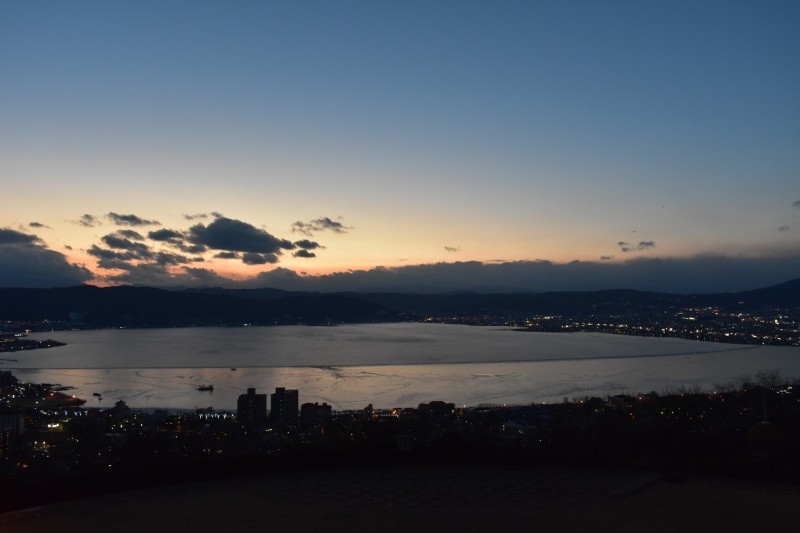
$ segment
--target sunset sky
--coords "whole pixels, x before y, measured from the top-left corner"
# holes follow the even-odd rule
[[[633,288],[680,291],[749,289],[800,277],[800,5],[797,1],[537,2],[405,1],[401,2],[41,1],[0,1],[0,286],[103,284],[270,286],[314,290],[369,290]]]

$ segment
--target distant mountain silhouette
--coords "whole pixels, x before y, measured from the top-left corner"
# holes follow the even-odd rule
[[[584,292],[565,292],[486,294],[464,292],[433,295],[394,293],[318,293],[292,292],[269,288],[257,289],[194,288],[174,291],[143,287],[124,286],[104,288],[91,286],[45,289],[0,289],[0,320],[50,320],[77,323],[92,327],[118,326],[141,327],[158,327],[184,325],[287,324],[307,323],[312,324],[389,321],[417,315],[499,315],[504,313],[557,314],[564,315],[649,313],[689,306],[714,306],[747,310],[772,306],[800,307],[800,278],[775,286],[737,293],[683,295],[627,290],[611,290]]]
[[[766,288],[743,292],[735,295],[747,305],[756,306],[774,305],[779,306],[800,306],[800,278]]]
[[[391,312],[376,303],[337,294],[289,296],[264,301],[248,297],[188,292],[176,292],[152,288],[126,286],[103,288],[91,286],[79,286],[68,288],[40,289],[0,289],[0,320],[47,320],[76,322],[92,326],[158,327],[182,325],[197,325],[274,324],[366,322],[382,319]]]
[[[281,299],[291,295],[307,295],[312,293],[292,292],[279,289],[268,288],[252,289],[231,289],[214,287],[212,288],[187,288],[182,290],[182,292],[194,294],[223,295],[264,301]]]

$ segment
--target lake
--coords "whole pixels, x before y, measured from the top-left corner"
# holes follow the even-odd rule
[[[70,392],[87,400],[87,406],[111,407],[116,400],[124,400],[130,407],[192,409],[196,407],[235,409],[237,397],[249,387],[268,393],[278,386],[300,390],[300,402],[327,402],[337,410],[361,409],[370,403],[379,408],[414,406],[432,400],[443,400],[462,405],[495,404],[524,404],[593,395],[661,391],[680,386],[698,386],[710,391],[717,384],[759,371],[779,369],[785,377],[800,377],[800,348],[709,343],[677,339],[633,337],[591,333],[544,333],[522,332],[506,328],[411,323],[309,327],[305,326],[74,331],[30,334],[32,339],[52,338],[67,343],[64,347],[3,354],[0,368],[12,370],[22,381],[56,383],[76,387]],[[214,384],[212,392],[197,391],[197,386]],[[104,400],[91,396],[99,392]]]

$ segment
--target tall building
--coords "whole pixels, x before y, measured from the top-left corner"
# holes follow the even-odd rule
[[[267,419],[267,401],[266,394],[256,394],[256,388],[248,388],[247,393],[239,396],[237,403],[237,418],[240,423],[247,426],[255,426],[265,423]]]
[[[270,400],[271,408],[271,418],[276,425],[296,424],[298,417],[298,390],[288,390],[279,386],[271,396]]]
[[[310,427],[324,424],[331,418],[332,412],[331,406],[326,403],[320,404],[316,403],[304,403],[301,407],[300,412],[301,426]]]

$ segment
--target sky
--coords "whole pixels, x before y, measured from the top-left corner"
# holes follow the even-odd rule
[[[513,1],[334,1],[3,1],[0,6],[0,286],[113,285],[271,287],[301,290],[572,290],[623,288],[688,292],[753,289],[800,276],[800,2]]]

